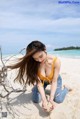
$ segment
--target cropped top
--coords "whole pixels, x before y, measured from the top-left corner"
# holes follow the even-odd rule
[[[47,77],[43,76],[40,72],[38,72],[38,76],[43,83],[45,82],[43,81],[45,81],[50,83],[53,78],[54,74],[54,64],[57,58],[58,57],[55,57],[52,64],[52,68],[50,73],[49,76],[45,76]]]

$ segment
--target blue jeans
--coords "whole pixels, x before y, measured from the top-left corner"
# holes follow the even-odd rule
[[[62,89],[62,79],[60,75],[59,76],[57,82],[57,88],[55,93],[54,98],[53,100],[57,103],[62,103],[64,101],[65,97],[68,92],[68,90],[65,86],[63,90]],[[41,101],[41,95],[38,90],[37,85],[35,85],[32,90],[32,100],[33,102],[38,103]],[[44,83],[44,91],[46,87],[49,83],[45,82]]]

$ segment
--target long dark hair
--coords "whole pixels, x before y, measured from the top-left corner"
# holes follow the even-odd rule
[[[35,81],[37,84],[39,80],[37,74],[38,74],[38,70],[40,63],[34,60],[32,56],[34,56],[32,55],[39,51],[45,51],[46,47],[45,46],[42,42],[38,41],[33,41],[27,46],[26,50],[26,54],[21,58],[19,58],[19,62],[11,66],[7,66],[8,68],[15,69],[19,68],[19,71],[17,77],[14,79],[20,82],[21,84],[24,83],[22,84],[27,84],[28,82],[29,85],[32,84],[34,85]],[[24,77],[25,74],[26,80]]]

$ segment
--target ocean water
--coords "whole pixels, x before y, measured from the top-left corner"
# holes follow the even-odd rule
[[[80,58],[80,50],[66,50],[56,51],[52,50],[54,51],[48,51],[47,50],[48,54],[52,54],[56,56],[64,57],[71,58]],[[3,57],[4,59],[10,57],[16,57],[18,55],[23,55],[21,54],[8,54],[10,55],[6,54],[8,55],[3,55]],[[24,53],[23,52],[23,54],[24,54]]]
[[[59,51],[50,51],[47,53],[51,54],[62,57],[75,58],[80,58],[80,50],[63,50]]]

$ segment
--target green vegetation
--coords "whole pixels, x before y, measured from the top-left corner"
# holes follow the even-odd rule
[[[54,49],[54,51],[63,50],[80,50],[80,47],[76,46],[75,48],[75,46],[72,46],[68,47],[58,48]]]

